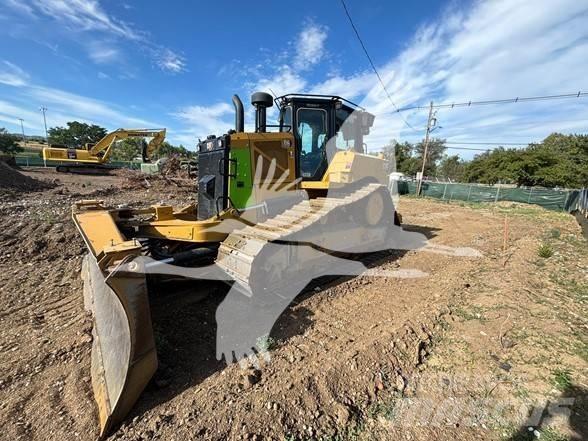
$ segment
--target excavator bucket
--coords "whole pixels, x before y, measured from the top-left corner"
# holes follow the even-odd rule
[[[110,272],[103,272],[100,268],[95,256],[90,253],[85,256],[82,269],[84,284],[84,300],[86,309],[90,310],[93,316],[93,341],[91,361],[91,375],[95,400],[98,406],[101,438],[108,434],[112,427],[124,419],[157,369],[157,358],[149,306],[146,278],[139,259],[129,262],[122,262]]]

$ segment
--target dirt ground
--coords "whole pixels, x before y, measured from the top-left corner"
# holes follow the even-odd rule
[[[109,438],[129,440],[155,439],[344,440],[449,440],[453,439],[544,440],[588,439],[588,312],[588,246],[574,217],[520,204],[479,205],[453,204],[404,198],[399,203],[405,229],[425,233],[433,244],[479,249],[482,257],[458,257],[423,251],[395,252],[379,256],[373,265],[377,270],[418,269],[428,276],[404,279],[365,276],[320,281],[296,299],[276,324],[267,343],[272,360],[257,369],[216,361],[215,311],[227,288],[204,281],[199,290],[210,294],[206,297],[178,293],[153,299],[152,311],[161,367],[127,419]],[[195,189],[191,183],[134,179],[124,175],[94,177],[57,174],[51,170],[35,169],[24,172],[27,176],[54,186],[0,188],[0,382],[0,417],[4,439],[60,440],[97,439],[98,427],[90,380],[91,319],[84,313],[80,267],[85,247],[69,217],[72,203],[80,199],[102,199],[111,205],[182,204],[194,202]]]

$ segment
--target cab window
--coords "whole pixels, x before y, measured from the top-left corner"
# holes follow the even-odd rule
[[[289,106],[282,109],[280,132],[292,132],[292,108]]]
[[[297,125],[296,130],[300,145],[299,152],[300,175],[304,178],[314,178],[318,179],[322,174],[326,160],[326,154],[325,150],[327,138],[327,113],[324,109],[304,108],[297,109]]]

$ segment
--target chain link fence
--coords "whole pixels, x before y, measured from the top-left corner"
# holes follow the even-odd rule
[[[553,189],[538,187],[516,187],[494,186],[475,184],[441,183],[423,182],[421,193],[424,196],[450,201],[454,200],[474,202],[489,202],[510,201],[538,205],[551,210],[572,212],[579,209],[579,204],[584,204],[584,212],[586,212],[587,197],[586,190]],[[398,181],[398,192],[402,195],[412,194],[416,196],[417,182]]]

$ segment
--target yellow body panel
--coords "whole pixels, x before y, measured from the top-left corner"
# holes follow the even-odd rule
[[[46,160],[69,161],[84,163],[88,163],[101,164],[105,162],[102,157],[91,155],[88,150],[80,149],[72,149],[49,147],[45,147],[43,150],[43,159]]]
[[[112,209],[104,206],[101,201],[81,201],[74,206],[73,218],[87,245],[94,256],[100,260],[105,256],[110,256],[109,263],[115,257],[123,257],[129,254],[135,254],[140,245],[137,241],[127,239],[121,232],[120,227],[135,228],[137,237],[183,241],[197,243],[218,243],[225,239],[228,234],[220,227],[221,223],[231,219],[238,219],[238,214],[231,210],[222,213],[218,216],[205,220],[197,220],[193,205],[183,209],[175,210],[170,206],[155,206],[150,208],[137,210],[125,209]],[[137,215],[146,216],[145,220],[140,221],[132,220],[125,220]]]
[[[383,184],[387,183],[385,168],[386,161],[381,158],[350,151],[338,151],[329,165],[325,174],[321,181],[303,181],[300,188],[311,190],[326,190],[331,187],[336,187],[354,182],[366,177],[375,178],[376,182]]]

